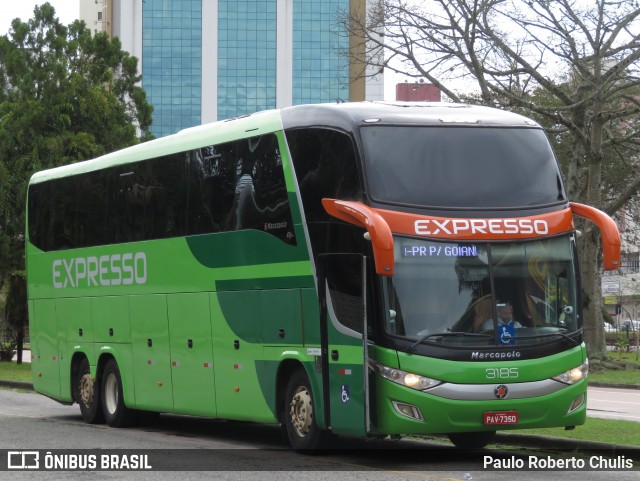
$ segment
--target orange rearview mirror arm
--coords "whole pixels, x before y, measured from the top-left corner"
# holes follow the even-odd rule
[[[591,221],[598,226],[601,232],[604,268],[606,270],[612,270],[620,268],[620,246],[621,242],[620,238],[620,234],[617,226],[611,217],[602,211],[586,205],[570,202],[571,211],[578,216],[583,217]]]
[[[373,209],[359,202],[338,200],[326,198],[321,201],[325,209],[331,216],[352,224],[364,227],[369,234],[373,249],[376,272],[381,275],[388,276],[393,276],[394,272],[394,256],[393,237],[389,226],[382,216]]]

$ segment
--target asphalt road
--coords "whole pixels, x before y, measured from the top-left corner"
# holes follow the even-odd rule
[[[52,480],[65,479],[147,479],[155,481],[174,479],[276,480],[285,479],[342,480],[349,481],[366,480],[487,481],[491,480],[548,481],[550,474],[556,480],[605,481],[638,481],[640,472],[625,468],[614,472],[571,469],[550,472],[537,469],[527,469],[531,459],[558,459],[568,461],[576,457],[576,452],[559,452],[552,450],[512,450],[485,449],[474,453],[459,451],[452,447],[435,442],[391,441],[372,441],[337,438],[328,452],[313,456],[289,451],[277,427],[235,422],[225,422],[173,415],[162,415],[151,424],[125,429],[115,429],[102,425],[87,425],[82,420],[77,406],[64,406],[35,393],[1,389],[0,397],[0,478],[13,480],[32,479]],[[2,471],[8,464],[9,451],[38,450],[41,462],[48,451],[56,456],[122,454],[122,450],[141,456],[147,454],[154,469],[179,469],[185,471],[119,472],[94,471],[81,473],[70,471],[40,471],[36,472]],[[510,470],[503,466],[510,461],[526,463],[524,469]],[[606,454],[620,461],[621,452]],[[598,460],[602,453],[591,453],[585,458],[589,462],[591,454]],[[493,469],[495,460],[501,463],[500,469]],[[485,466],[486,456],[493,461]]]
[[[588,388],[587,405],[587,416],[592,417],[611,419],[620,419],[630,421],[640,422],[640,390],[634,389],[628,389],[608,388],[592,386]]]

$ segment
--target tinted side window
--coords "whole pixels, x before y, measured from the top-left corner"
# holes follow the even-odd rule
[[[51,189],[49,201],[52,207],[49,214],[49,233],[50,237],[48,241],[50,249],[55,250],[78,247],[78,241],[82,231],[77,222],[77,182],[75,178],[64,178],[56,186]]]
[[[234,201],[237,150],[236,141],[219,145],[205,147],[192,153],[192,173],[198,180],[199,187],[198,191],[204,213],[200,223],[194,222],[190,233],[196,234],[229,230],[230,218],[232,218],[232,212]]]
[[[121,166],[105,171],[92,172],[89,176],[106,176],[106,192],[102,199],[106,213],[106,222],[105,234],[100,243],[84,244],[87,246],[92,245],[129,242],[179,236],[183,235],[187,232],[188,186],[185,180],[188,174],[188,167],[185,153],[181,153]]]
[[[184,182],[186,201],[185,207],[186,217],[186,231],[191,235],[195,234],[217,232],[221,230],[220,226],[212,221],[210,214],[206,209],[207,204],[203,190],[205,173],[204,170],[204,157],[206,149],[212,148],[208,147],[205,149],[197,149],[186,153],[184,163]]]
[[[361,255],[337,255],[326,257],[326,272],[329,295],[338,321],[343,325],[359,333],[363,333],[365,308],[363,294],[362,259]]]
[[[271,134],[170,155],[29,186],[29,229],[31,243],[45,251],[185,236],[234,230],[257,229],[270,233],[287,243],[296,244],[277,136]]]
[[[307,222],[322,221],[330,220],[321,203],[322,198],[335,198],[345,200],[362,200],[362,191],[359,179],[355,150],[352,140],[347,134],[333,130],[319,128],[287,129],[286,134],[300,190],[305,215]]]
[[[51,213],[50,205],[51,207],[50,183],[33,184],[29,187],[28,208],[28,218],[29,238],[31,243],[40,249],[45,251],[50,250],[51,246],[49,241],[52,237],[50,231],[51,224],[49,220]]]
[[[75,208],[76,213],[72,238],[74,245],[83,246],[90,246],[104,244],[108,237],[107,205],[105,201],[107,193],[107,178],[106,171],[99,171],[81,175],[69,179],[74,181],[77,189],[77,200]]]
[[[238,141],[238,154],[236,170],[235,204],[234,217],[236,230],[247,229],[253,229],[262,230],[271,234],[290,244],[295,244],[295,238],[292,219],[282,165],[282,160],[276,136],[269,135]]]

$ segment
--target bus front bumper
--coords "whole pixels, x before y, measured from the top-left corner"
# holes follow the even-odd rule
[[[376,400],[371,417],[374,430],[386,434],[427,434],[521,429],[572,426],[584,424],[586,417],[586,379],[571,385],[559,384],[554,391],[535,396],[514,398],[509,396],[512,391],[517,392],[524,384],[448,385],[446,389],[432,390],[439,395],[424,391],[413,390],[376,376],[372,388]],[[491,392],[492,399],[488,399],[487,392]],[[477,392],[485,392],[483,397]]]

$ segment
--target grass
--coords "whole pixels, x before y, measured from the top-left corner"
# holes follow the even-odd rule
[[[593,360],[590,365],[589,380],[591,382],[613,383],[617,384],[640,385],[640,357],[637,352],[611,352],[609,358],[605,361]]]
[[[32,382],[31,367],[31,363],[24,363],[19,365],[14,361],[9,362],[5,361],[0,363],[0,379],[5,380],[15,381]]]
[[[626,385],[640,385],[640,370],[610,370],[603,372],[594,372],[589,374],[589,381],[592,382],[608,383]]]
[[[640,423],[628,421],[594,418],[588,417],[584,425],[576,427],[574,430],[568,431],[563,428],[549,428],[508,431],[519,434],[525,434],[547,436],[562,438],[601,442],[611,444],[635,446],[640,446]]]
[[[640,367],[640,353],[636,351],[628,352],[618,352],[614,351],[609,353],[609,359],[613,361],[617,361],[622,362]]]

